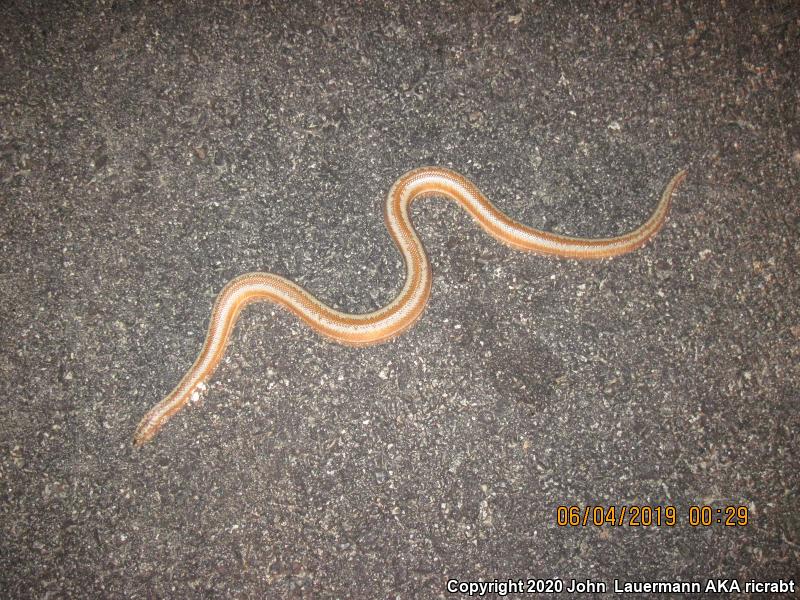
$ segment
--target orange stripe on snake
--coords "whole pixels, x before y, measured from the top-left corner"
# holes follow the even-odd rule
[[[396,298],[387,305],[373,312],[362,314],[343,313],[328,306],[295,283],[275,274],[256,272],[244,274],[231,280],[218,295],[212,311],[207,335],[199,356],[172,392],[146,413],[134,433],[134,445],[140,446],[152,438],[172,416],[184,407],[191,397],[212,375],[224,354],[226,346],[241,310],[254,301],[271,301],[289,310],[313,329],[338,342],[353,346],[377,344],[396,336],[412,325],[422,313],[430,295],[432,272],[423,246],[414,229],[409,214],[410,205],[418,198],[432,195],[443,196],[453,200],[469,213],[480,226],[493,237],[517,249],[541,254],[581,259],[598,259],[627,253],[645,244],[662,226],[668,213],[673,193],[686,176],[686,170],[679,171],[668,183],[655,210],[646,222],[633,231],[616,237],[590,238],[563,236],[542,231],[520,224],[497,209],[468,179],[456,172],[440,167],[424,167],[410,171],[399,178],[388,192],[384,212],[386,227],[404,259],[406,270],[405,284]]]

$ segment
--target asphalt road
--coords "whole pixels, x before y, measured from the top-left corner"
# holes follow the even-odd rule
[[[0,7],[0,594],[4,598],[244,598],[277,597],[436,598],[471,581],[544,580],[542,590],[591,579],[586,597],[610,597],[624,583],[736,580],[746,598],[746,582],[799,582],[800,214],[800,5],[796,2],[477,2],[108,3],[7,2]],[[427,163],[447,166],[468,175],[502,209],[525,223],[560,233],[603,237],[633,229],[649,215],[665,183],[682,167],[689,170],[665,228],[645,248],[613,260],[582,262],[524,254],[495,242],[445,199],[425,200],[413,213],[435,273],[430,305],[418,324],[390,344],[354,349],[325,341],[273,305],[248,307],[209,389],[140,451],[130,442],[141,415],[175,385],[200,348],[213,298],[231,276],[264,269],[293,279],[343,311],[366,312],[389,302],[400,289],[404,268],[381,220],[382,198],[399,174]]]

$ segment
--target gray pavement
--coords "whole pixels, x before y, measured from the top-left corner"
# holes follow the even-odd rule
[[[738,580],[798,581],[800,246],[799,3],[654,3],[472,2],[106,3],[7,2],[0,13],[0,598],[449,597],[448,581],[593,580],[590,597],[612,597],[614,582]],[[560,233],[607,237],[633,228],[648,216],[668,179],[682,167],[690,169],[666,226],[644,249],[610,261],[576,262],[521,253],[497,243],[442,198],[418,203],[413,215],[436,273],[429,308],[413,328],[387,345],[354,349],[327,342],[272,305],[249,307],[208,390],[140,451],[131,447],[131,434],[143,413],[173,387],[199,351],[214,295],[235,274],[262,269],[290,277],[342,310],[365,312],[391,300],[405,271],[381,219],[383,196],[399,174],[426,163],[451,167],[471,177],[498,206],[525,223]],[[559,525],[559,506],[596,507],[603,520],[640,506],[652,525]],[[716,523],[733,506],[731,525]]]

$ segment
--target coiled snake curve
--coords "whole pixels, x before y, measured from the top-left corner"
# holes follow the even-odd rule
[[[258,301],[271,301],[284,307],[318,332],[343,344],[355,346],[377,344],[398,335],[413,324],[423,311],[430,294],[432,275],[427,256],[409,217],[409,208],[416,198],[433,195],[443,196],[453,200],[469,213],[480,226],[493,237],[515,248],[540,254],[581,259],[596,259],[624,254],[642,246],[662,227],[668,213],[673,193],[686,176],[686,170],[679,171],[667,185],[653,214],[637,229],[619,236],[593,239],[552,234],[520,224],[500,211],[465,177],[454,171],[439,167],[424,167],[408,171],[396,181],[388,193],[384,209],[386,227],[404,259],[406,270],[405,284],[399,294],[387,305],[371,313],[351,314],[333,309],[293,282],[275,274],[262,272],[246,273],[231,280],[218,295],[211,314],[207,335],[198,357],[176,387],[162,400],[147,412],[136,429],[133,440],[135,446],[140,446],[152,438],[173,415],[179,411],[212,375],[224,354],[226,345],[240,313],[247,304]]]

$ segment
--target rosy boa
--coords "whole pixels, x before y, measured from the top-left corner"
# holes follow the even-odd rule
[[[471,181],[458,173],[441,167],[423,167],[408,172],[399,178],[389,191],[384,208],[385,223],[405,262],[406,278],[401,292],[387,305],[373,312],[362,314],[344,313],[328,306],[295,283],[276,274],[257,272],[243,274],[229,281],[218,296],[212,311],[208,332],[199,356],[172,392],[147,412],[134,433],[134,445],[140,446],[152,438],[172,416],[184,407],[193,395],[212,375],[224,354],[226,346],[241,310],[248,304],[257,301],[272,301],[289,310],[318,332],[341,343],[356,346],[380,343],[398,335],[411,326],[422,313],[430,295],[432,272],[425,250],[413,227],[409,214],[410,206],[417,198],[434,195],[446,197],[455,201],[489,234],[512,247],[541,254],[583,259],[596,259],[624,254],[642,246],[662,227],[668,213],[673,193],[686,176],[686,170],[679,171],[667,185],[655,210],[646,222],[636,229],[620,236],[596,239],[564,236],[541,231],[519,223],[498,210]]]

